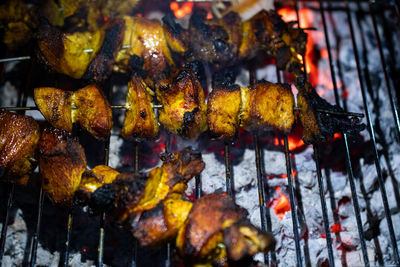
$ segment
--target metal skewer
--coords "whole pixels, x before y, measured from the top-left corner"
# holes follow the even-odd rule
[[[321,109],[316,109],[317,112],[342,116],[351,116],[363,118],[365,114],[360,113],[350,112],[338,112],[329,110]],[[2,109],[4,109],[8,111],[21,111],[34,110],[38,110],[38,107],[34,106],[30,106],[32,107],[2,107]],[[111,105],[112,110],[113,109],[130,109],[125,105]],[[154,110],[155,109],[161,109],[164,107],[161,105],[153,105]],[[301,111],[301,108],[297,107],[293,107],[294,110]],[[72,108],[75,109],[77,108]]]

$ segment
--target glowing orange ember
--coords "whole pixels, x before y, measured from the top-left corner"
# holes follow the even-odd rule
[[[305,145],[302,139],[295,136],[289,135],[288,138],[288,142],[289,150],[292,151]]]
[[[273,200],[272,206],[271,206],[274,210],[278,218],[282,220],[285,216],[286,212],[291,210],[290,204],[286,196],[282,193],[281,193],[279,197],[279,198]],[[280,188],[279,185],[276,189],[277,192],[280,192]]]
[[[279,217],[278,218],[282,220],[285,216],[286,212],[291,210],[289,202],[285,195],[281,193],[280,196],[277,201],[275,206],[274,207],[275,214]]]
[[[336,139],[341,139],[342,137],[341,133],[335,133],[333,137],[334,141]]]
[[[325,47],[321,47],[321,43],[324,43],[324,36],[322,31],[318,31],[316,32],[308,32],[308,41],[307,41],[305,57],[304,59],[306,64],[306,71],[309,75],[309,80],[313,86],[321,85],[329,90],[318,90],[318,94],[322,96],[328,92],[333,89],[333,87],[329,71],[325,71],[321,72],[318,67],[319,60],[327,60],[328,56],[328,51]],[[318,22],[317,21],[312,10],[308,8],[299,8],[300,25],[298,25],[302,28],[310,28],[315,27]],[[283,20],[287,22],[292,21],[297,21],[297,16],[295,10],[291,8],[286,7],[279,10],[278,13],[282,16]],[[301,63],[303,59],[299,55],[298,57]],[[317,47],[320,47],[319,51]],[[337,87],[340,87],[339,83]]]
[[[193,8],[193,2],[186,2],[181,5],[183,6],[179,6],[179,3],[178,3],[174,1],[170,3],[170,8],[174,13],[175,17],[180,18],[184,17],[186,15],[191,13]]]

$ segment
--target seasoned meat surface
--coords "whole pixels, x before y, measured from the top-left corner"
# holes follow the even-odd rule
[[[163,108],[159,110],[159,121],[167,130],[173,133],[189,139],[194,139],[207,129],[206,112],[206,108],[204,92],[199,81],[192,71],[187,69],[183,69],[176,74],[171,80],[165,80],[158,83],[156,94],[157,98]]]
[[[128,90],[126,98],[126,103],[127,109],[123,126],[121,133],[122,137],[127,138],[131,137],[151,139],[156,137],[158,134],[159,128],[157,119],[153,109],[152,98],[151,94],[153,93],[144,82],[141,78],[137,76],[133,76],[131,80],[128,84]]]
[[[36,148],[40,138],[40,132],[38,123],[33,118],[2,110],[0,110],[0,168],[5,168],[5,173],[4,177],[9,180],[13,180],[22,185],[26,185],[29,179],[29,175],[33,170],[36,165],[34,158]]]
[[[82,175],[86,168],[86,159],[83,147],[79,143],[78,139],[73,137],[70,133],[52,128],[46,128],[43,132],[38,146],[39,154],[39,167],[42,180],[42,185],[44,190],[47,194],[55,203],[65,205],[70,205],[72,204],[75,192],[80,184]]]
[[[82,128],[86,130],[95,137],[101,139],[109,137],[111,133],[111,129],[113,125],[112,116],[112,112],[111,107],[107,99],[100,88],[96,84],[91,84],[87,86],[78,90],[74,94],[74,104],[77,109],[73,120],[79,122]]]
[[[239,86],[235,85],[229,86],[223,86],[216,88],[209,94],[207,104],[207,116],[208,128],[212,135],[224,139],[232,139],[236,137],[237,132],[239,125],[239,114],[241,107],[242,103],[241,98],[241,90]]]
[[[37,106],[39,110],[45,118],[53,127],[70,132],[72,131],[72,98],[73,92],[50,87],[41,87],[34,89],[34,99]]]
[[[240,115],[241,121],[241,126],[250,131],[255,130],[269,129],[271,128],[286,132],[290,132],[290,131],[295,120],[294,112],[293,108],[295,104],[293,95],[288,85],[270,83],[262,81],[263,82],[258,82],[248,88],[242,88],[242,107]]]

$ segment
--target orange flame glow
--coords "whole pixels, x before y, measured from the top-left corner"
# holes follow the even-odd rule
[[[193,8],[193,2],[186,2],[181,5],[183,6],[179,6],[179,5],[180,4],[174,1],[170,3],[170,9],[173,11],[176,18],[181,18],[185,16],[186,15],[191,13]]]
[[[281,193],[279,197],[279,198],[273,200],[272,207],[274,210],[278,218],[282,220],[285,216],[286,212],[291,210],[290,204],[286,196],[282,193]],[[277,192],[280,192],[280,188],[279,186],[276,188]]]
[[[289,202],[287,198],[284,194],[281,193],[274,207],[275,214],[276,214],[278,218],[282,220],[285,216],[286,212],[291,210]]]
[[[307,41],[305,58],[304,58],[306,65],[306,71],[309,75],[309,80],[313,86],[320,85],[328,90],[323,90],[319,87],[318,94],[322,96],[330,91],[329,90],[333,90],[333,86],[331,78],[329,71],[322,71],[322,73],[318,67],[319,60],[328,60],[328,52],[327,48],[323,47],[324,39],[323,31],[319,30],[320,31],[308,32],[308,41]],[[304,28],[311,28],[315,26],[317,22],[314,13],[311,9],[307,8],[300,8],[299,11],[300,23],[299,27]],[[284,7],[277,12],[282,16],[283,20],[287,22],[292,21],[297,21],[297,16],[295,10],[291,8]],[[298,57],[301,63],[303,59],[299,55]],[[339,81],[337,85],[339,88],[342,86]],[[319,51],[317,47],[321,47]]]

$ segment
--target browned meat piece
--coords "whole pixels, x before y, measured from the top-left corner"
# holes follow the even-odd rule
[[[37,36],[39,49],[38,56],[42,61],[54,71],[78,79],[82,77],[86,71],[90,63],[102,46],[105,34],[103,30],[99,30],[92,32],[84,32],[64,33],[59,29],[45,22],[39,27]],[[86,52],[89,48],[92,52],[90,53]]]
[[[51,199],[56,203],[64,205],[71,205],[73,200],[74,195],[81,181],[81,177],[86,168],[86,160],[84,150],[77,139],[73,137],[67,132],[51,128],[46,128],[43,132],[38,146],[39,154],[39,163],[40,173],[42,177],[42,185],[44,190]]]
[[[7,1],[2,1],[2,4],[0,4],[0,24],[4,33],[2,37],[2,42],[6,45],[8,49],[13,50],[27,44],[32,39],[34,30],[36,29],[38,23],[37,18],[37,8],[32,5],[28,5],[21,0],[9,0]]]
[[[224,139],[232,139],[236,136],[239,125],[239,114],[241,106],[241,91],[239,86],[235,85],[229,86],[223,86],[216,88],[209,94],[207,104],[207,119],[209,130],[212,134],[214,136]]]
[[[218,21],[210,20],[206,19],[207,12],[203,10],[196,10],[192,15],[190,19],[189,32],[189,39],[191,40],[189,48],[189,53],[186,54],[191,59],[196,59],[210,62],[215,65],[218,66],[232,65],[236,58],[236,54],[235,53],[237,49],[235,46],[240,39],[240,37],[232,37],[237,35],[240,31],[239,27],[234,31],[231,27],[239,26],[240,23],[236,23],[239,18],[237,14],[229,15],[229,20],[232,20],[230,25],[225,24],[223,20],[222,24]],[[223,27],[219,24],[225,25]]]
[[[365,124],[361,124],[358,118],[346,115],[343,109],[335,105],[330,104],[319,96],[309,82],[299,77],[296,82],[296,86],[299,90],[297,97],[297,104],[300,109],[299,116],[301,122],[303,126],[303,140],[307,143],[318,143],[333,137],[334,133],[341,132],[351,135],[356,135],[365,129]],[[327,111],[329,112],[318,111],[318,109]]]
[[[307,38],[307,34],[302,29],[294,28],[293,24],[284,22],[281,17],[274,11],[261,11],[249,20],[242,23],[242,30],[241,30],[243,38],[239,50],[239,58],[244,58],[246,59],[254,57],[257,52],[261,50],[268,52],[276,58],[276,64],[279,69],[285,69],[289,70],[289,66],[294,62],[296,64],[300,62],[298,55],[304,56]]]
[[[108,166],[103,165],[99,165],[94,168],[90,170],[85,171],[82,176],[82,177],[77,193],[82,200],[86,200],[90,199],[92,193],[100,187],[105,184],[109,184],[113,182],[117,177],[120,173],[114,169]]]
[[[126,105],[127,109],[123,126],[121,133],[122,137],[127,138],[131,137],[151,139],[157,137],[159,129],[158,122],[153,109],[152,98],[151,93],[154,93],[147,86],[142,79],[135,75],[128,84],[128,90],[126,100]]]
[[[82,128],[86,130],[95,137],[100,139],[109,137],[111,133],[111,129],[113,125],[112,116],[112,112],[111,107],[107,99],[101,90],[94,83],[76,91],[73,95],[73,102],[72,104],[76,106],[75,116],[73,116],[73,122],[79,122]]]
[[[289,86],[281,84],[275,84],[263,81],[264,82],[258,82],[254,85],[247,88],[242,88],[242,107],[240,115],[241,121],[241,126],[248,130],[261,130],[271,128],[279,130],[288,133],[290,131],[295,120],[293,107],[295,106],[294,97]]]
[[[189,32],[180,25],[181,24],[176,23],[171,13],[170,13],[165,16],[164,16],[162,20],[163,22],[163,28],[165,37],[168,45],[171,50],[182,55],[188,50],[189,42]]]
[[[192,202],[181,200],[181,194],[173,194],[174,196],[169,196],[152,209],[147,211],[143,212],[138,222],[132,224],[132,231],[135,238],[139,241],[141,246],[147,246],[159,244],[175,237],[188,215],[192,207]]]
[[[229,227],[224,229],[223,233],[224,239],[224,243],[227,251],[227,255],[229,259],[234,261],[238,261],[247,257],[252,256],[259,252],[263,252],[265,253],[275,248],[275,240],[271,234],[262,231],[253,225],[247,220],[245,219],[236,222]]]
[[[124,16],[126,27],[122,44],[124,48],[117,53],[114,70],[125,72],[130,69],[143,68],[144,71],[150,79],[149,82],[153,79],[158,79],[160,74],[169,66],[173,66],[174,64],[164,33],[163,29],[160,22],[143,18]],[[138,64],[141,66],[134,66]]]
[[[15,181],[20,184],[26,185],[29,179],[29,175],[33,170],[36,165],[36,160],[34,160],[35,152],[40,136],[38,123],[33,118],[1,110],[0,111],[0,169],[5,168],[5,173],[4,178]]]
[[[53,127],[70,132],[72,131],[72,124],[78,122],[82,128],[86,130],[95,137],[100,139],[105,138],[110,136],[112,126],[113,126],[111,106],[102,92],[95,84],[91,84],[74,92],[70,91],[65,91],[55,88],[45,87],[39,88],[35,88],[34,93],[35,102],[38,108],[45,118]]]
[[[246,210],[236,205],[230,197],[217,194],[211,194],[202,197],[194,203],[192,210],[190,212],[188,217],[183,226],[180,230],[176,242],[177,248],[181,255],[197,262],[211,263],[220,255],[216,251],[222,252],[218,245],[219,243],[223,244],[223,230],[242,218],[246,218],[247,214]]]
[[[103,42],[101,47],[89,64],[87,69],[85,73],[82,78],[88,80],[92,81],[101,82],[107,79],[111,73],[113,69],[114,60],[117,54],[121,47],[124,37],[125,27],[125,21],[122,19],[116,19],[105,25],[105,34]]]
[[[207,129],[206,112],[206,107],[203,89],[195,75],[189,69],[183,69],[170,81],[161,81],[157,86],[156,96],[158,100],[163,107],[163,108],[159,110],[159,122],[170,132],[180,135],[185,138],[194,139]]]
[[[73,92],[50,87],[43,87],[39,88],[34,88],[34,99],[37,106],[39,110],[45,118],[53,127],[70,132],[72,131],[72,98]]]
[[[192,178],[197,175],[203,170],[205,165],[201,158],[201,154],[188,148],[187,148],[176,154],[168,153],[160,155],[163,162],[163,166],[152,169],[148,174],[148,178],[138,174],[120,174],[117,178],[111,185],[102,187],[95,191],[93,198],[94,201],[93,206],[103,206],[104,209],[110,208],[116,217],[122,222],[131,217],[137,218],[130,223],[135,223],[143,212],[155,208],[159,203],[172,194],[181,194],[185,191],[187,187],[186,183]],[[113,207],[104,207],[106,202]]]

